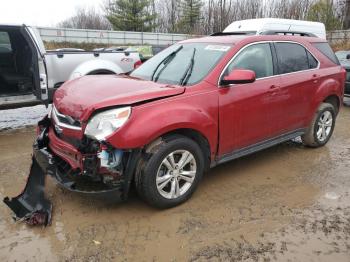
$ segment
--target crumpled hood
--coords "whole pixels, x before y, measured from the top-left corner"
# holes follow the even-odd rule
[[[70,116],[78,120],[84,121],[89,117],[94,110],[106,107],[124,105],[129,105],[140,102],[181,94],[185,91],[184,87],[172,85],[157,83],[150,81],[143,80],[127,76],[107,75],[99,75],[94,76],[85,76],[66,83],[59,88],[55,93],[53,101],[55,106],[60,113]]]

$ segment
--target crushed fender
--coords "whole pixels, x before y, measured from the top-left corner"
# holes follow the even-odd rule
[[[99,198],[126,201],[136,165],[141,153],[141,149],[135,149],[129,153],[126,165],[123,171],[123,177],[119,183],[112,187],[103,183],[103,189],[100,182],[90,181],[88,176],[78,176],[74,178],[68,177],[66,173],[61,171],[58,166],[61,160],[53,155],[48,149],[49,141],[48,135],[50,123],[49,119],[46,117],[38,123],[40,133],[37,138],[33,146],[33,154],[32,163],[26,185],[22,193],[16,197],[12,198],[6,197],[3,201],[14,213],[13,217],[15,221],[24,221],[31,225],[42,225],[46,226],[51,224],[52,206],[51,202],[45,197],[45,181],[47,175],[51,176],[58,184],[69,191],[87,195],[93,195]]]
[[[22,193],[16,197],[12,198],[7,197],[3,200],[6,205],[14,212],[14,217],[15,221],[24,221],[28,224],[33,225],[42,225],[46,226],[51,223],[52,204],[49,200],[45,198],[45,194],[44,191],[46,175],[43,171],[34,157],[33,158],[32,163],[26,185]]]

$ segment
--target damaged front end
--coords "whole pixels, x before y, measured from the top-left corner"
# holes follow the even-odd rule
[[[38,136],[33,146],[33,152],[32,163],[26,185],[22,193],[16,197],[12,198],[6,197],[3,202],[13,211],[15,221],[24,221],[31,225],[47,225],[51,223],[52,205],[50,201],[45,197],[45,187],[46,175],[50,175],[63,187],[71,191],[84,194],[93,195],[98,197],[111,199],[117,201],[122,201],[127,199],[128,194],[137,159],[139,159],[140,150],[135,150],[125,151],[112,148],[110,145],[89,140],[85,140],[81,142],[82,144],[75,147],[60,138],[52,126],[50,118],[46,117],[38,123]]]

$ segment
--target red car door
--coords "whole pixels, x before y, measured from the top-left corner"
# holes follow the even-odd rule
[[[280,76],[274,76],[274,60],[272,50],[272,45],[268,43],[256,43],[245,47],[235,56],[225,69],[222,77],[226,75],[234,69],[247,69],[255,71],[257,80],[253,83],[247,84],[238,84],[230,86],[219,86],[219,155],[221,156],[271,138],[276,121],[279,121],[281,107],[284,97],[281,101],[280,82]]]
[[[310,101],[317,89],[319,82],[320,75],[317,69],[319,63],[310,52],[301,45],[296,43],[284,42],[277,42],[279,43],[274,43],[276,50],[279,72],[281,79],[281,87],[280,92],[288,96],[285,106],[281,112],[284,116],[279,123],[279,130],[286,132],[295,130],[304,127],[306,118],[309,116]]]

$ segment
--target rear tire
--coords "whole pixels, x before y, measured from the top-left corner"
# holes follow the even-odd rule
[[[149,204],[158,208],[170,208],[178,205],[189,199],[197,187],[202,177],[204,169],[204,159],[203,154],[198,144],[192,140],[184,136],[178,135],[174,135],[167,138],[162,138],[157,146],[152,150],[144,155],[138,166],[135,179],[136,188],[139,195],[142,198]]]
[[[301,137],[304,145],[315,148],[323,146],[328,142],[331,137],[334,130],[336,118],[336,110],[332,104],[328,103],[322,103],[318,109],[308,129],[305,134]]]

